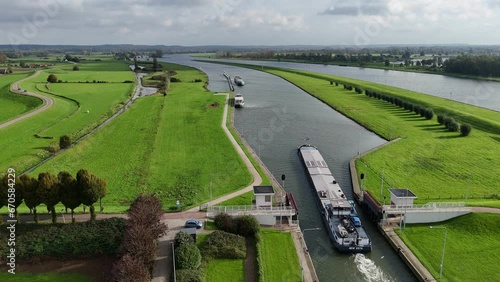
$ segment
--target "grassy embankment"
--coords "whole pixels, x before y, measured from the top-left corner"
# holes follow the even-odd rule
[[[10,85],[14,82],[22,79],[30,75],[25,73],[20,73],[18,74],[0,75],[0,123],[2,123],[12,119],[30,111],[42,105],[42,101],[37,98],[23,95],[15,94],[10,92]]]
[[[106,212],[123,212],[137,195],[143,191],[157,194],[163,202],[165,208],[174,208],[176,200],[180,199],[182,207],[194,206],[207,201],[210,197],[210,181],[212,180],[214,198],[227,194],[247,185],[251,182],[251,176],[221,128],[224,100],[224,96],[214,96],[203,87],[207,78],[199,71],[188,67],[169,64],[165,67],[177,71],[176,77],[183,82],[171,83],[169,94],[165,97],[161,96],[145,97],[137,100],[127,111],[110,124],[92,136],[37,169],[32,175],[45,171],[56,173],[64,169],[74,174],[81,168],[85,168],[108,181],[107,196],[102,200]],[[197,83],[190,82],[199,77],[204,81]],[[215,102],[219,102],[220,107],[209,107]]]
[[[257,251],[259,258],[259,262],[261,266],[261,281],[301,281],[301,274],[300,264],[293,241],[291,233],[287,232],[281,232],[277,230],[268,228],[262,228],[260,234],[260,240],[257,244]]]
[[[384,171],[384,183],[383,196],[390,198],[387,188],[393,187],[410,189],[419,196],[415,203],[423,203],[435,201],[463,201],[467,190],[467,183],[470,174],[467,205],[500,207],[500,201],[498,201],[500,176],[496,171],[500,171],[498,150],[491,148],[499,148],[500,134],[500,113],[490,110],[406,90],[368,82],[302,71],[267,68],[266,71],[285,78],[331,106],[335,109],[386,139],[400,137],[402,140],[367,155],[357,162],[358,173],[367,174],[367,188],[379,201],[381,179],[380,174]],[[436,120],[426,120],[415,114],[384,101],[346,90],[341,86],[330,85],[330,80],[353,85],[358,85],[362,88],[390,95],[431,108],[437,113],[446,113],[460,122],[470,123],[474,129],[469,137],[460,137],[459,133],[446,131],[444,127],[439,125]]]
[[[80,71],[72,71],[72,65],[63,64],[44,71],[39,75],[22,83],[21,88],[49,96],[54,100],[54,106],[30,118],[0,130],[0,146],[10,149],[2,151],[0,161],[0,171],[4,171],[9,167],[14,167],[19,173],[39,162],[42,159],[50,155],[51,148],[57,148],[59,136],[68,135],[75,139],[83,135],[118,110],[122,103],[128,99],[134,84],[122,82],[126,79],[134,79],[132,74],[123,62],[109,61],[111,62],[96,62],[80,65]],[[49,73],[55,73],[62,80],[69,83],[58,83],[50,84],[48,90],[46,86],[46,79]],[[80,81],[102,80],[104,76],[110,83],[76,83]],[[115,70],[121,66],[122,71],[105,72],[100,70],[105,69],[106,65]],[[53,139],[35,138],[36,134]],[[38,90],[38,89],[56,94],[60,96],[45,93]]]
[[[442,281],[500,281],[500,276],[497,265],[500,258],[498,251],[500,248],[500,242],[498,239],[498,226],[500,226],[500,216],[493,214],[478,214],[474,213],[450,220],[438,225],[447,228],[445,256],[443,267],[443,277]],[[441,262],[444,239],[444,229],[430,229],[428,224],[419,224],[417,225],[407,225],[401,237],[406,244],[432,274],[435,278],[439,277],[440,266]]]

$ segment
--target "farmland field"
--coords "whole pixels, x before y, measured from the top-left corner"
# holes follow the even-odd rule
[[[251,182],[251,176],[220,126],[222,119],[223,107],[210,107],[215,101],[224,106],[225,97],[213,95],[202,87],[207,79],[201,71],[181,66],[167,65],[168,68],[174,68],[181,83],[172,83],[168,96],[152,96],[139,99],[123,114],[110,124],[89,138],[38,168],[32,175],[45,171],[56,173],[64,169],[74,174],[81,168],[86,168],[98,176],[106,179],[108,183],[108,194],[102,201],[106,211],[125,211],[132,200],[141,192],[150,192],[158,195],[166,208],[175,207],[176,200],[180,200],[183,207],[196,205],[209,200],[210,184],[212,180],[214,198],[238,190]],[[203,82],[193,83],[194,78],[203,78]]]
[[[42,105],[42,101],[38,98],[22,95],[12,93],[9,91],[11,83],[22,79],[30,75],[25,73],[18,74],[0,75],[0,123],[10,120],[14,118],[32,110]]]

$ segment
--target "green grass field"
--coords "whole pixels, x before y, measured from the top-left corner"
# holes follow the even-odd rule
[[[244,272],[244,261],[236,259],[235,260],[227,259],[216,259],[208,261],[205,271],[205,277],[207,282],[221,282],[232,281],[236,282],[241,281],[245,281]]]
[[[336,77],[295,71],[269,70],[267,71],[287,79],[362,125],[387,139],[399,136],[402,140],[368,155],[364,157],[357,163],[358,173],[367,172],[367,189],[379,200],[381,178],[380,174],[384,169],[385,188],[396,187],[409,188],[420,197],[415,203],[435,201],[463,201],[467,190],[467,180],[470,174],[468,197],[468,205],[475,205],[499,207],[500,203],[497,198],[500,193],[498,184],[500,180],[500,164],[498,160],[498,151],[491,148],[499,148],[498,143],[500,139],[500,113],[439,98],[386,86],[379,85],[342,78],[342,82],[359,85],[363,88],[389,93],[425,105],[433,105],[434,112],[443,112],[449,108],[448,113],[460,121],[467,121],[473,125],[473,133],[467,137],[459,137],[459,133],[450,133],[437,123],[436,119],[428,120],[383,101],[337,87],[329,83],[329,79],[340,80]],[[389,198],[388,191],[384,188],[384,195]]]
[[[16,273],[17,274],[13,275],[8,273],[0,273],[0,280],[3,282],[65,282],[69,281],[76,282],[90,282],[93,280],[82,275],[72,274],[57,274],[55,273],[41,274]]]
[[[443,267],[443,277],[442,281],[500,281],[500,276],[498,269],[498,261],[500,261],[500,242],[498,239],[498,228],[500,225],[500,216],[495,214],[480,214],[474,213],[450,220],[436,226],[443,226],[447,228],[447,234],[445,256]],[[405,243],[420,260],[428,270],[432,273],[435,278],[439,277],[440,266],[444,239],[444,229],[430,229],[428,224],[421,224],[417,225],[407,225],[401,237]]]
[[[287,232],[281,232],[275,229],[263,228],[260,234],[260,241],[257,245],[259,257],[259,263],[261,264],[262,274],[262,281],[301,281],[301,272],[300,265],[291,234]]]
[[[37,169],[33,175],[47,170],[54,173],[64,170],[74,173],[81,168],[86,168],[98,176],[106,179],[108,183],[108,194],[102,201],[106,212],[122,212],[126,210],[130,202],[142,191],[154,193],[158,195],[166,208],[174,207],[176,200],[180,199],[182,207],[192,206],[208,201],[210,197],[210,181],[214,198],[234,191],[251,183],[251,176],[224,133],[220,125],[222,120],[223,107],[212,108],[207,106],[215,102],[224,105],[224,97],[212,95],[203,88],[204,82],[198,83],[189,82],[196,78],[205,78],[201,72],[190,68],[167,65],[178,72],[177,77],[186,82],[172,84],[168,96],[155,96],[138,99],[126,112],[100,131]]]
[[[30,75],[25,73],[20,73],[18,74],[0,75],[0,124],[23,114],[32,110],[42,105],[42,101],[40,99],[28,96],[16,94],[10,92],[10,85],[14,82],[22,79]]]

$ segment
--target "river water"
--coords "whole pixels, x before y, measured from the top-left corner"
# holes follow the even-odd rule
[[[441,75],[409,72],[385,70],[367,68],[351,67],[344,67],[331,65],[307,64],[286,62],[264,61],[236,60],[227,60],[225,61],[266,66],[271,66],[303,70],[340,76],[378,83],[415,91],[460,102],[490,109],[500,112],[500,82],[458,78]]]
[[[299,220],[302,229],[321,227],[321,230],[305,230],[304,236],[320,281],[416,281],[415,277],[370,221],[361,214],[362,219],[373,244],[373,251],[365,255],[351,255],[337,253],[327,235],[313,196],[310,184],[297,154],[297,147],[307,142],[318,147],[333,173],[348,197],[352,199],[352,188],[348,166],[349,160],[359,152],[365,151],[384,143],[385,141],[332,109],[323,103],[291,84],[275,76],[257,71],[229,66],[191,61],[187,55],[175,55],[162,60],[200,68],[209,76],[209,90],[227,92],[228,88],[226,80],[221,74],[225,71],[232,76],[239,75],[245,80],[245,86],[235,88],[245,97],[245,108],[235,109],[235,126],[260,156],[262,160],[277,179],[281,179],[282,174],[286,174],[285,189],[294,193],[300,212]],[[285,276],[282,281],[287,281]]]

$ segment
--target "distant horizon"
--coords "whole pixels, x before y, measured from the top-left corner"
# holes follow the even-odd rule
[[[103,1],[89,0],[17,0],[3,3],[0,13],[0,44],[13,45],[27,44],[46,45],[120,45],[124,44],[186,46],[278,46],[301,45],[330,46],[425,45],[464,45],[493,46],[500,45],[497,28],[500,24],[500,3],[495,0],[459,0],[451,2],[446,0],[417,0],[413,1],[393,0],[356,0],[345,2],[334,0],[319,0],[307,3],[297,0],[278,0],[274,1],[254,0],[168,0],[130,0],[126,1],[112,0]],[[135,43],[118,43],[125,41]]]

